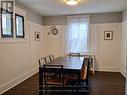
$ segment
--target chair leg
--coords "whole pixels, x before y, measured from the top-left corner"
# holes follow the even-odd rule
[[[87,78],[86,80],[86,84],[88,87],[89,82]]]
[[[72,93],[74,90],[74,82],[72,80]]]

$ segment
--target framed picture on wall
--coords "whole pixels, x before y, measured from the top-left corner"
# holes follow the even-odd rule
[[[35,32],[35,39],[36,41],[40,41],[40,32]]]
[[[104,31],[104,40],[113,40],[113,31]]]

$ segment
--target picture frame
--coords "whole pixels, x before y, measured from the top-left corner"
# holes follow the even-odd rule
[[[40,41],[40,32],[35,32],[35,39],[36,41]]]
[[[113,31],[104,31],[104,40],[113,40]]]

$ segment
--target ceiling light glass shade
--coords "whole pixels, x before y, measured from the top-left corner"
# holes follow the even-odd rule
[[[70,5],[74,5],[78,4],[78,1],[76,0],[67,0],[66,3],[66,4]]]

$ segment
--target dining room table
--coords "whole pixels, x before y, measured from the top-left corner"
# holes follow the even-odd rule
[[[46,64],[47,65],[63,65],[63,71],[61,71],[65,74],[73,74],[77,75],[77,79],[78,81],[77,88],[79,85],[80,81],[80,77],[81,69],[83,65],[88,65],[86,63],[88,62],[84,62],[84,57],[59,57]],[[44,87],[44,83],[43,80],[44,82],[43,76],[44,78],[44,70],[43,66],[41,67],[39,67],[39,95],[44,95],[42,93],[44,88],[43,85]]]

